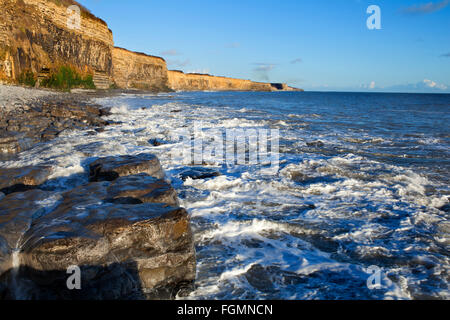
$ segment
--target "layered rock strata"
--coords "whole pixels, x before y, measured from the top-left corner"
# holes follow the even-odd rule
[[[162,170],[157,158],[151,155],[144,154],[133,157],[110,157],[98,160],[91,167],[96,167],[100,163],[114,172],[120,172],[122,176],[100,175],[92,182],[62,193],[40,190],[39,186],[23,192],[12,192],[0,199],[0,297],[4,299],[129,299],[172,298],[191,289],[195,276],[195,252],[188,214],[184,209],[179,207],[176,192],[161,176]],[[67,281],[74,266],[80,270],[81,288],[71,290]],[[33,181],[36,185],[40,182],[32,179],[35,175],[29,170],[26,179],[10,170],[11,178]]]
[[[0,0],[0,7],[3,15],[0,21],[0,80],[16,82],[21,73],[28,70],[37,75],[43,70],[56,67],[60,65],[71,65],[85,73],[103,72],[111,76],[113,68],[112,59],[113,36],[106,23],[91,14],[75,1],[67,0],[62,1],[42,0]],[[74,11],[67,10],[70,5],[77,5],[81,8],[80,13],[81,23],[75,26],[69,23]]]
[[[163,58],[147,55],[143,53],[132,52],[122,48],[115,47],[112,52],[114,71],[113,75],[116,85],[120,88],[128,89],[132,88],[136,89],[156,91],[169,91],[168,74],[166,62]]]
[[[224,91],[273,91],[271,84],[267,83],[254,82],[249,80],[245,80],[222,77],[218,77],[204,74],[186,74],[180,71],[168,71],[169,85],[173,90],[194,91],[203,91],[207,90]]]

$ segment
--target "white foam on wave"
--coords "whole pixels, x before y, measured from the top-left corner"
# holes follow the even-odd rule
[[[114,114],[126,114],[130,111],[127,105],[126,104],[122,104],[118,106],[114,106],[110,108],[110,112]]]

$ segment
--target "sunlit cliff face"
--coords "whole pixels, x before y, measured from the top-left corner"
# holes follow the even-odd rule
[[[21,2],[9,0],[0,0],[0,6],[2,10],[2,18],[0,22],[0,57],[2,69],[0,75],[5,80],[14,82],[23,70],[30,70],[37,75],[44,68],[50,68],[63,64],[71,65],[85,71],[99,71],[112,74],[112,58],[111,49],[113,45],[113,38],[107,24],[91,15],[81,13],[82,22],[79,29],[69,28],[67,23],[69,16],[66,6],[58,5],[52,1],[38,0],[25,0]]]

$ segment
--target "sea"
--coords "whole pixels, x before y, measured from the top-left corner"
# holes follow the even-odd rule
[[[61,192],[86,182],[87,163],[101,156],[152,153],[158,156],[166,172],[166,178],[177,190],[181,205],[186,208],[190,216],[197,256],[197,277],[194,291],[186,299],[450,299],[450,95],[435,94],[297,92],[175,92],[156,94],[126,94],[104,98],[95,98],[94,102],[111,108],[111,114],[105,118],[117,123],[94,135],[90,129],[64,132],[55,139],[24,152],[6,166],[52,164],[55,170],[48,188]],[[199,168],[215,174],[191,177],[185,173]],[[239,150],[245,153],[237,158]]]

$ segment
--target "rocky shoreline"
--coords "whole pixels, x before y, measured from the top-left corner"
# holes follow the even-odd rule
[[[108,109],[91,102],[91,98],[114,96],[124,93],[148,93],[148,91],[134,90],[74,90],[70,93],[5,85],[0,85],[0,160],[7,158],[30,148],[37,143],[51,140],[66,130],[82,129],[91,128],[97,132],[101,132],[105,126],[114,124],[101,118],[109,114]]]
[[[85,174],[87,183],[63,192],[48,190],[45,186],[52,174],[52,167],[48,165],[37,165],[17,168],[5,167],[0,157],[0,299],[171,299],[192,289],[196,270],[195,251],[188,213],[179,204],[176,192],[168,182],[164,180],[165,175],[157,158],[149,153],[131,156],[113,156],[89,160]],[[9,93],[0,97],[0,154],[3,159],[14,159],[15,155],[40,143],[47,143],[66,130],[92,129],[92,135],[101,132],[106,126],[115,124],[102,119],[109,111],[88,101],[92,96],[117,94],[117,92],[85,92],[69,94],[14,87],[5,88],[0,85],[0,91]],[[79,267],[81,276],[81,290],[70,290],[67,285],[68,271],[73,266]]]
[[[37,143],[47,141],[56,137],[65,130],[80,129],[90,127],[99,130],[110,123],[101,119],[101,117],[107,114],[106,110],[89,102],[86,95],[80,94],[56,93],[58,92],[27,89],[20,87],[12,87],[0,86],[0,91],[1,95],[0,102],[0,110],[1,114],[0,121],[0,157],[10,156],[28,149]]]

